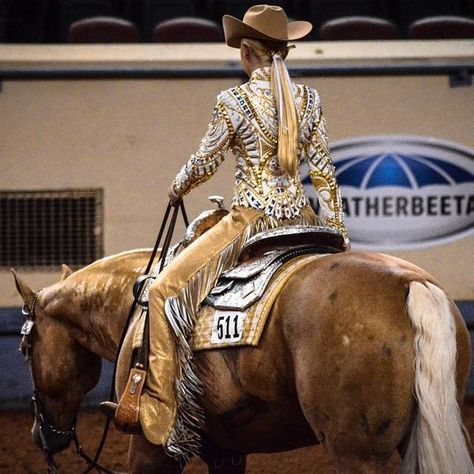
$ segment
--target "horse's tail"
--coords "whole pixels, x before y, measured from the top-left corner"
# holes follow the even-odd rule
[[[407,447],[400,470],[402,474],[414,473],[427,474],[474,474],[474,469],[468,449],[469,437],[462,423],[459,406],[457,401],[456,372],[457,350],[455,321],[451,313],[449,300],[441,289],[430,283],[415,282],[410,284],[407,306],[408,313],[415,331],[414,349],[415,353],[415,394],[417,402],[417,411]]]

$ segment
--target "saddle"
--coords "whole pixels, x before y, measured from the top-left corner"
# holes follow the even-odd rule
[[[332,228],[324,226],[294,225],[280,227],[261,232],[250,239],[241,250],[237,266],[223,273],[214,288],[205,300],[203,304],[219,309],[243,311],[260,299],[272,278],[282,265],[293,259],[306,254],[323,254],[340,252],[344,250],[344,240],[341,234]],[[218,209],[205,211],[198,216],[189,226],[183,239],[169,251],[166,259],[167,263],[173,259],[181,249],[185,248],[223,218],[229,212],[222,207],[222,197],[212,195],[209,199],[217,204]]]
[[[194,350],[228,346],[234,344],[257,344],[261,331],[255,330],[255,326],[264,327],[268,311],[251,311],[252,307],[261,299],[275,275],[285,276],[282,270],[288,262],[303,256],[340,252],[344,250],[344,241],[341,234],[329,227],[317,226],[294,225],[261,232],[249,240],[242,249],[237,266],[223,273],[215,286],[202,304],[194,337],[191,346]],[[139,429],[138,418],[139,400],[146,374],[146,367],[136,364],[129,374],[128,382],[115,414],[115,423],[120,429],[130,432]],[[216,224],[228,213],[222,206],[222,197],[209,198],[218,205],[217,209],[206,211],[198,216],[189,226],[183,239],[168,252],[165,259],[165,265],[171,261],[179,252]],[[147,306],[148,292],[153,278],[147,278],[140,303]],[[269,292],[274,298],[282,286],[276,277],[277,284],[274,291]],[[157,264],[150,277],[156,276],[159,270]],[[251,314],[257,314],[257,320],[247,316]],[[265,315],[258,319],[260,314]]]
[[[342,236],[330,228],[319,226],[287,226],[259,233],[246,243],[242,250],[238,265],[222,274],[216,285],[204,301],[198,314],[191,345],[194,351],[227,347],[258,345],[274,302],[290,277],[310,262],[326,255],[342,251],[344,243]]]
[[[236,310],[241,311],[245,310],[261,298],[276,272],[287,262],[303,255],[335,253],[342,251],[343,237],[330,228],[321,226],[301,226],[282,227],[259,233],[246,244],[242,250],[238,265],[222,274],[216,286],[210,293],[204,303],[216,309]]]

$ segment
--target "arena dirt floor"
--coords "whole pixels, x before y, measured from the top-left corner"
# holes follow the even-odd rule
[[[34,445],[30,437],[31,415],[24,411],[0,411],[0,418],[1,433],[0,438],[0,473],[14,474],[19,473],[33,473],[37,474],[46,472],[46,465],[42,455]],[[248,456],[247,473],[252,474],[268,474],[272,473],[293,474],[331,474],[333,470],[325,453],[321,447],[316,446],[287,452],[268,455],[257,454]],[[78,426],[79,437],[86,452],[92,454],[102,434],[103,422],[103,416],[97,409],[83,409],[80,415]],[[106,467],[121,472],[126,472],[127,446],[127,436],[112,429],[100,461]],[[72,447],[56,457],[61,473],[73,474],[83,472],[85,466],[82,460],[78,459]],[[463,410],[463,419],[472,439],[474,440],[474,398],[465,402]],[[206,467],[202,461],[195,459],[188,464],[184,471],[185,474],[203,474],[207,473]],[[394,473],[398,464],[398,457],[394,454],[387,467],[387,474]]]

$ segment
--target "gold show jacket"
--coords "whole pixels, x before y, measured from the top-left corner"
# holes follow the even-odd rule
[[[235,185],[232,206],[248,207],[261,210],[271,219],[284,223],[298,218],[308,203],[302,184],[299,170],[295,178],[289,177],[280,167],[278,161],[278,124],[276,107],[270,84],[270,67],[254,70],[248,83],[220,92],[208,130],[197,151],[183,167],[175,178],[172,187],[176,195],[183,195],[210,178],[224,160],[226,152],[231,149],[236,158]],[[304,85],[292,84],[299,121],[300,133],[298,149],[298,160],[308,162],[310,178],[317,194],[323,223],[341,232],[348,244],[348,235],[344,223],[339,189],[336,182],[334,166],[330,155],[324,117],[321,108],[319,95],[316,90]]]

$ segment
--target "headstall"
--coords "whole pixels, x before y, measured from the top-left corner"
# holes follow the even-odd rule
[[[70,430],[61,430],[54,426],[50,421],[52,418],[45,408],[40,396],[34,375],[31,357],[31,350],[33,342],[33,337],[32,330],[35,324],[35,314],[36,304],[41,290],[34,292],[34,297],[31,308],[25,303],[22,309],[22,313],[26,318],[20,332],[21,336],[20,348],[19,349],[25,357],[25,361],[29,366],[33,388],[32,403],[32,410],[35,421],[38,427],[38,434],[41,444],[41,448],[48,465],[48,473],[59,473],[58,466],[53,457],[56,452],[51,446],[48,441],[53,437],[69,444],[72,440],[75,446],[77,455],[86,461],[89,466],[82,474],[86,474],[95,468],[98,472],[109,474],[114,474],[114,471],[109,470],[100,465],[92,458],[85,453],[78,439],[76,431],[76,420]]]
[[[73,427],[69,430],[59,430],[46,420],[51,419],[42,403],[36,386],[30,354],[33,342],[32,331],[35,324],[35,309],[41,289],[34,293],[34,297],[31,310],[25,302],[21,313],[27,318],[21,329],[21,336],[20,351],[25,355],[25,360],[29,365],[33,388],[32,404],[34,413],[35,421],[38,425],[41,442],[41,448],[48,464],[48,473],[59,473],[58,467],[53,458],[56,451],[49,449],[46,436],[48,434],[74,442],[77,455],[86,461],[89,467],[81,474],[86,474],[94,469],[98,472],[109,474],[115,474],[114,471],[109,470],[100,465],[98,461],[106,440],[110,424],[110,417],[106,421],[103,433],[93,459],[85,453],[79,442],[74,423]],[[157,239],[145,272],[145,276],[149,274],[165,229],[168,224],[165,240],[161,254],[166,256],[172,237],[177,217],[178,210],[181,210],[186,229],[189,224],[183,201],[180,199],[174,203],[169,202],[158,235]],[[134,300],[124,327],[119,344],[119,350],[115,361],[109,397],[111,401],[115,392],[115,381],[117,369],[118,354],[123,343],[136,304],[141,303],[138,299],[146,279],[138,282],[134,294]],[[165,264],[165,258],[160,259],[160,272]],[[174,208],[172,216],[169,223],[168,218],[172,208]]]

